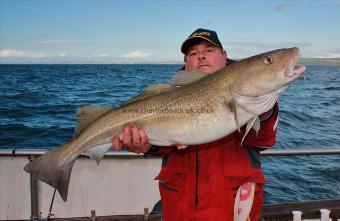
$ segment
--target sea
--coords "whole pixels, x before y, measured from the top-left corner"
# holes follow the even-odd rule
[[[77,108],[90,105],[116,107],[133,96],[139,93],[150,84],[163,83],[169,82],[170,76],[181,68],[181,65],[153,64],[67,64],[63,65],[57,64],[26,64],[16,65],[0,65],[0,149],[18,150],[23,149],[52,149],[72,139],[75,122],[75,113]],[[340,148],[340,67],[308,65],[304,77],[297,80],[282,94],[279,100],[279,119],[277,139],[274,149],[333,149]],[[262,156],[262,165],[267,181],[265,189],[265,203],[278,203],[303,200],[332,199],[340,197],[340,155],[323,155],[321,156],[286,156],[278,157]]]

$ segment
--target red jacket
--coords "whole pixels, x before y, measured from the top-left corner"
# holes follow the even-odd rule
[[[245,183],[250,182],[256,183],[255,197],[251,213],[251,220],[258,220],[261,212],[263,193],[262,186],[266,182],[261,167],[259,156],[259,150],[272,146],[275,142],[276,138],[276,124],[278,112],[277,103],[272,110],[260,117],[261,121],[261,127],[257,137],[254,130],[251,130],[244,141],[243,146],[241,146],[241,140],[244,134],[244,128],[242,128],[241,133],[237,131],[219,140],[206,144],[190,146],[183,150],[179,150],[176,148],[159,148],[158,152],[152,155],[156,155],[160,154],[164,155],[162,163],[162,168],[159,174],[156,178],[159,182],[162,205],[163,221],[191,221],[189,220],[220,221],[233,220],[234,201],[236,192],[239,186]]]

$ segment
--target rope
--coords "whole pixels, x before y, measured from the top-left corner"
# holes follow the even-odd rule
[[[53,214],[52,213],[52,209],[55,197],[56,192],[56,188],[55,187],[54,191],[50,206],[47,218],[47,221],[50,221],[52,219],[50,217],[55,215]]]

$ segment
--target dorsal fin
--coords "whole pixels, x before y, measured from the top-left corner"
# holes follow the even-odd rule
[[[106,107],[86,106],[78,108],[76,113],[77,121],[76,123],[74,137],[76,137],[90,124],[104,114],[109,111],[113,109],[112,108]]]
[[[208,75],[203,73],[195,71],[188,71],[182,70],[177,72],[172,76],[170,84],[157,84],[148,86],[143,92],[133,97],[125,102],[124,101],[124,105],[143,99],[150,97],[154,95],[174,89],[193,82],[198,80]]]
[[[124,101],[124,105],[134,102],[138,100],[144,99],[163,92],[168,91],[173,88],[168,84],[154,84],[149,86],[141,93],[133,97],[125,102]]]
[[[176,86],[182,86],[191,83],[200,79],[208,75],[201,72],[195,71],[188,71],[182,70],[177,72],[172,76],[171,81],[171,85]]]

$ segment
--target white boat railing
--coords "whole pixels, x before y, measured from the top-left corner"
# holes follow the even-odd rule
[[[263,156],[293,156],[314,155],[335,155],[340,154],[340,148],[328,149],[280,149],[270,148],[270,149],[262,151],[259,153]],[[28,149],[0,149],[0,156],[39,156],[47,152],[49,150],[44,150],[36,149],[38,150]],[[116,157],[123,158],[121,157],[133,158],[154,158],[150,156],[147,157],[143,154],[138,154],[130,152],[124,151],[110,151],[104,155],[106,156],[104,157]],[[86,157],[85,155],[81,155],[82,157]]]
[[[69,191],[69,201],[63,202],[57,193],[53,211],[58,217],[72,217],[87,216],[89,211],[95,209],[98,215],[131,214],[137,214],[142,213],[146,207],[151,211],[152,207],[160,198],[158,190],[158,182],[153,179],[157,174],[161,166],[161,157],[146,157],[142,154],[137,154],[125,151],[109,151],[105,156],[101,164],[97,167],[95,162],[82,155],[76,162],[72,174]],[[46,184],[38,181],[23,170],[23,167],[31,160],[47,152],[47,150],[38,150],[18,149],[14,150],[6,149],[0,149],[0,220],[15,219],[23,219],[39,217],[46,217],[48,212],[53,192],[52,188]],[[333,149],[270,149],[260,152],[262,156],[294,156],[317,155],[335,155],[340,154],[340,148]]]

